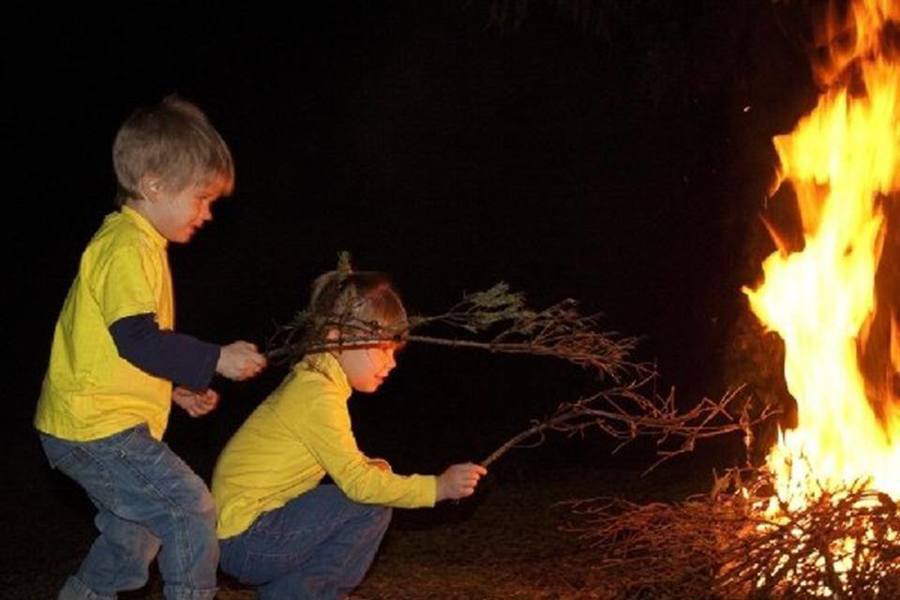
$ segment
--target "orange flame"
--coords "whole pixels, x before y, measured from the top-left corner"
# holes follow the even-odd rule
[[[826,87],[830,86],[841,76],[846,73],[847,67],[859,59],[882,54],[890,50],[884,39],[892,21],[900,20],[900,5],[893,0],[852,0],[848,3],[834,0],[827,4],[825,13],[819,17],[823,23],[817,28],[815,40],[816,51],[812,57],[814,74],[819,82]]]
[[[788,387],[798,404],[798,426],[784,433],[768,458],[769,468],[775,473],[780,497],[799,507],[817,482],[826,488],[866,479],[872,486],[900,499],[900,415],[889,386],[870,386],[860,367],[860,349],[864,347],[878,309],[874,284],[886,237],[884,204],[900,186],[900,67],[881,47],[882,34],[891,19],[900,19],[900,3],[890,0],[858,0],[852,4],[842,23],[832,18],[825,34],[830,50],[828,65],[818,65],[817,79],[833,85],[822,96],[817,106],[790,134],[774,138],[781,164],[780,181],[790,181],[796,194],[802,218],[805,247],[791,254],[776,251],[763,262],[764,283],[755,290],[745,288],[752,309],[766,327],[778,333],[785,343],[785,375]],[[891,320],[884,355],[896,370],[899,363],[897,320]],[[863,91],[848,90],[849,75],[856,75]]]

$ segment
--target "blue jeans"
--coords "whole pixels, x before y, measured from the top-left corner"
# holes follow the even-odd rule
[[[321,485],[295,498],[283,507],[261,514],[247,531],[221,542],[221,568],[244,583],[256,586],[259,600],[318,599],[343,598],[361,582],[373,559],[390,521],[391,509],[383,506],[361,504],[348,499],[336,485]]]
[[[94,521],[100,533],[76,574],[68,579],[59,596],[59,600],[114,600],[118,591],[139,589],[147,582],[149,565],[159,550],[159,567],[165,583],[164,593],[167,600],[205,600],[215,597],[218,546],[215,534],[215,512],[212,497],[203,481],[163,443],[152,437],[146,425],[140,425],[102,439],[86,442],[72,442],[41,434],[41,442],[51,465],[66,474],[83,487],[99,511]]]

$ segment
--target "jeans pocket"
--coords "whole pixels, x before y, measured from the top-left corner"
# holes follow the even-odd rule
[[[78,446],[76,442],[71,442],[57,438],[44,434],[40,434],[40,441],[46,456],[52,468],[61,470],[67,464],[74,460],[78,459],[77,454]]]
[[[73,480],[83,488],[96,505],[112,509],[116,504],[115,480],[109,468],[100,457],[95,442],[72,442],[42,435],[41,441],[49,461],[52,466]]]

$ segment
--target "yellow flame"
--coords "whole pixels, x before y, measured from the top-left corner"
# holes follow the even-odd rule
[[[799,507],[816,482],[826,488],[866,479],[874,487],[900,499],[900,415],[889,398],[870,398],[859,365],[859,353],[876,310],[875,279],[883,245],[885,220],[880,206],[886,196],[900,187],[898,173],[900,68],[878,52],[879,34],[885,19],[900,17],[900,2],[889,0],[866,0],[855,3],[851,12],[856,42],[846,53],[859,64],[864,92],[852,95],[845,86],[826,91],[816,107],[790,134],[774,138],[781,165],[780,178],[791,181],[801,210],[805,247],[794,254],[774,253],[763,262],[764,282],[757,290],[745,289],[752,309],[767,328],[777,332],[785,342],[785,375],[789,390],[798,403],[798,428],[784,432],[767,460],[777,478],[779,496]],[[896,345],[897,323],[892,324],[892,343]],[[845,66],[850,60],[845,56],[835,62]],[[873,406],[884,407],[880,419]]]

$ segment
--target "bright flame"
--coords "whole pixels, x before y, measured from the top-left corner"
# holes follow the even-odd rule
[[[824,57],[820,56],[814,62],[814,75],[823,86],[831,86],[837,78],[843,74],[848,65],[861,58],[865,60],[882,54],[882,37],[887,23],[900,20],[900,4],[893,0],[851,0],[845,15],[839,10],[846,3],[833,1],[828,4],[824,22],[817,32],[817,46],[825,50]]]
[[[777,332],[785,342],[785,375],[788,387],[798,404],[798,427],[785,432],[768,458],[769,468],[775,473],[780,497],[798,508],[817,483],[827,488],[867,479],[873,487],[900,499],[900,413],[886,389],[881,397],[873,397],[860,369],[860,348],[864,347],[876,310],[875,279],[885,236],[885,219],[880,205],[900,186],[898,165],[900,137],[900,68],[878,50],[884,21],[900,17],[900,3],[893,0],[858,0],[847,18],[855,36],[833,51],[830,67],[842,69],[854,60],[859,67],[864,91],[851,93],[846,86],[836,85],[824,93],[815,109],[790,134],[775,138],[783,179],[792,182],[801,211],[805,248],[792,254],[776,252],[763,262],[764,282],[757,290],[745,289],[753,311],[768,328]],[[819,81],[837,81],[837,73],[818,72]],[[891,337],[896,345],[897,324],[893,322]],[[837,26],[827,34],[836,39]]]

